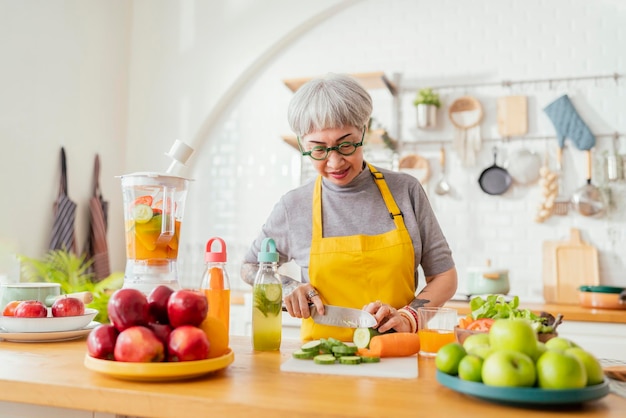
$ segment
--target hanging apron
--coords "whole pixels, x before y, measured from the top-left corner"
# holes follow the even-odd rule
[[[74,232],[74,226],[76,214],[76,204],[68,197],[67,172],[67,168],[65,152],[63,146],[61,149],[61,173],[58,197],[54,204],[54,219],[49,247],[49,250],[66,250],[77,255],[77,247]]]
[[[415,292],[414,272],[415,268],[413,244],[403,220],[403,216],[390,192],[382,174],[372,166],[368,165],[388,210],[395,224],[395,229],[379,235],[358,235],[323,238],[321,194],[322,184],[321,175],[317,178],[313,194],[312,238],[310,254],[309,277],[311,285],[317,289],[326,304],[362,309],[365,304],[378,300],[397,308],[404,306],[414,298]],[[308,340],[333,337],[342,341],[351,341],[354,329],[315,324],[310,317],[302,321],[301,332],[301,340]]]
[[[88,259],[93,261],[89,271],[93,274],[93,282],[99,282],[110,275],[110,264],[107,239],[107,226],[108,202],[104,200],[100,189],[99,180],[100,166],[99,155],[96,154],[94,162],[94,174],[93,181],[92,196],[89,201],[90,215],[90,225],[86,248],[86,252]]]

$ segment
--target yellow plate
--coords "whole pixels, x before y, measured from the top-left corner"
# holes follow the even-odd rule
[[[225,355],[211,359],[195,361],[175,362],[149,363],[120,362],[109,360],[96,359],[86,354],[84,364],[88,369],[113,377],[126,380],[143,381],[168,381],[188,379],[200,376],[225,368],[234,361],[234,353],[230,348]]]

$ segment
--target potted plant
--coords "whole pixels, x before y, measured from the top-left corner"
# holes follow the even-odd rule
[[[417,127],[420,129],[425,129],[434,128],[437,123],[437,111],[441,104],[439,94],[434,92],[431,88],[424,88],[419,90],[413,103],[416,107],[417,111]]]
[[[64,250],[51,250],[41,259],[30,258],[23,255],[17,256],[21,264],[21,271],[22,281],[29,282],[48,282],[59,283],[63,294],[87,291],[92,292],[94,300],[87,306],[99,310],[95,320],[104,323],[109,322],[107,311],[107,304],[111,293],[122,287],[124,277],[123,273],[114,273],[96,284],[92,280],[93,274],[88,271],[92,262],[83,255],[79,256]]]

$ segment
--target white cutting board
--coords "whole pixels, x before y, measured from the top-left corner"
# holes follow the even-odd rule
[[[353,376],[377,377],[400,378],[418,378],[418,362],[417,355],[408,357],[384,358],[378,363],[363,363],[356,365],[345,365],[337,363],[330,365],[317,364],[312,360],[308,360],[291,358],[282,363],[280,369],[282,371],[288,372]]]

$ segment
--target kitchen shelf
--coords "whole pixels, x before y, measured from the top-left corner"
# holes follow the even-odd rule
[[[395,96],[397,92],[397,88],[395,84],[391,82],[384,72],[368,72],[366,73],[354,73],[349,75],[357,80],[367,89],[379,89],[384,88],[390,91],[391,94]],[[304,78],[292,78],[283,80],[284,84],[293,92],[297,91],[301,86],[312,79],[312,77],[306,77]]]

